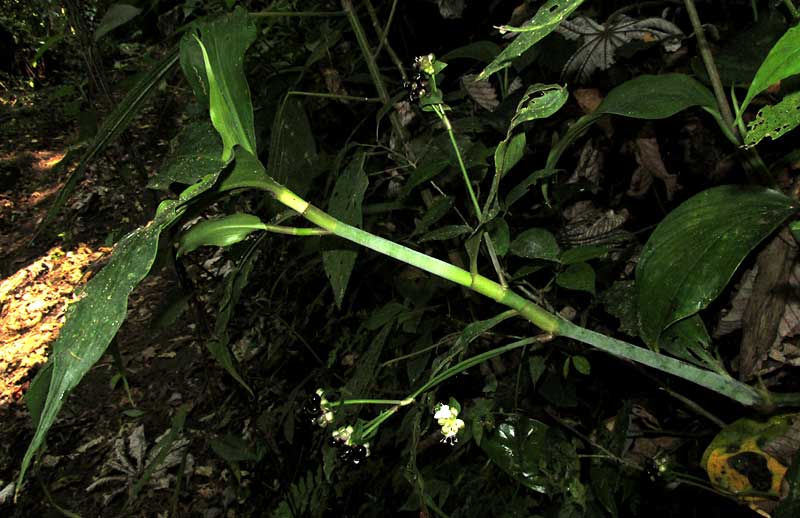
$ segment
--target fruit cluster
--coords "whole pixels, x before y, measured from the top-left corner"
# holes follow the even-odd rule
[[[323,389],[317,389],[317,391],[308,398],[304,403],[300,411],[302,418],[313,425],[317,425],[321,427],[325,427],[334,420],[334,414],[328,401],[325,397]]]
[[[329,446],[339,449],[338,457],[341,461],[357,465],[364,461],[369,455],[369,443],[359,444],[354,444],[352,440],[353,426],[347,426],[334,431],[328,441]]]

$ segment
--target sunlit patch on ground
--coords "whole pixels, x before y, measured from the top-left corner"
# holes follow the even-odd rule
[[[65,252],[59,247],[53,248],[45,255],[0,282],[0,413],[11,403],[20,399],[31,378],[31,370],[46,361],[47,347],[55,338],[63,322],[63,316],[68,303],[73,300],[76,288],[85,282],[91,273],[90,266],[110,252],[110,248],[101,248],[94,250],[83,244],[73,250]]]

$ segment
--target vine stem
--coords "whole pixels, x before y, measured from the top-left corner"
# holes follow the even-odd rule
[[[391,100],[382,78],[372,50],[363,27],[360,22],[354,10],[351,0],[341,0],[341,4],[355,35],[369,72],[370,76],[380,98],[384,105],[389,105]],[[390,121],[396,133],[404,143],[407,139],[407,133],[396,113],[393,110],[389,115]]]
[[[724,92],[719,73],[711,52],[708,42],[705,37],[704,31],[695,5],[694,0],[683,0],[695,34],[700,54],[712,85],[720,113],[726,125],[735,136],[737,131],[731,109]]]
[[[498,283],[475,273],[471,273],[454,265],[411,249],[342,222],[314,206],[271,178],[264,176],[241,183],[237,186],[262,189],[271,193],[277,201],[298,213],[312,223],[340,237],[475,291],[510,308],[548,334],[571,338],[616,356],[648,366],[694,383],[747,406],[755,406],[765,402],[765,398],[756,389],[729,376],[725,376],[617,339],[578,326],[548,311]]]
[[[796,21],[800,20],[800,13],[792,1],[793,0],[783,0],[784,5],[786,6],[790,13],[794,21]]]

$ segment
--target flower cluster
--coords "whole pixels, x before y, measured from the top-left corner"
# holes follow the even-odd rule
[[[409,81],[404,82],[404,87],[408,94],[408,98],[410,102],[414,103],[420,100],[420,98],[428,94],[429,85],[426,77],[432,75],[436,72],[433,65],[434,57],[433,53],[428,55],[416,57],[413,65],[414,73]]]
[[[328,400],[326,399],[324,390],[320,388],[304,403],[301,412],[305,418],[313,424],[321,427],[325,427],[334,420],[334,414],[331,406]]]
[[[354,444],[352,438],[354,430],[353,426],[346,426],[333,431],[329,441],[329,445],[340,450],[339,454],[339,458],[345,462],[358,465],[369,456],[369,443],[359,444]]]
[[[438,404],[435,409],[434,417],[441,427],[441,432],[443,436],[442,442],[448,442],[454,445],[457,441],[457,434],[465,425],[464,421],[457,418],[459,413],[459,409],[456,405]]]

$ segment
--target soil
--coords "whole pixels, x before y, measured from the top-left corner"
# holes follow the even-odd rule
[[[178,287],[172,269],[160,268],[136,289],[129,300],[128,317],[109,351],[118,350],[124,366],[122,371],[111,353],[98,362],[68,399],[47,438],[47,445],[19,491],[17,504],[11,502],[21,462],[34,430],[23,396],[35,374],[43,366],[64,319],[66,308],[113,250],[108,245],[152,214],[149,194],[142,192],[141,183],[124,179],[116,163],[135,151],[114,145],[89,170],[53,224],[31,240],[75,162],[61,164],[78,132],[68,133],[71,123],[57,111],[47,108],[47,88],[36,92],[4,92],[0,149],[0,376],[0,516],[59,516],[73,511],[82,516],[167,516],[235,516],[236,495],[230,494],[230,470],[220,458],[209,453],[206,434],[188,426],[172,446],[166,469],[155,473],[126,508],[134,484],[141,478],[146,456],[153,454],[159,436],[170,429],[175,414],[188,413],[197,419],[219,420],[220,404],[230,390],[218,367],[211,365],[193,318],[179,318],[156,329],[153,323],[165,307],[166,295]],[[151,171],[166,148],[165,126],[152,127],[136,126],[134,140],[156,150],[138,163]],[[163,108],[157,99],[142,117]]]

